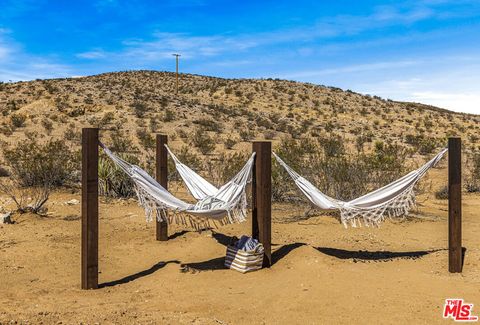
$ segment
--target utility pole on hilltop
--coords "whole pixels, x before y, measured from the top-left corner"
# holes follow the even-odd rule
[[[176,57],[176,94],[178,94],[179,84],[179,57],[182,55],[178,54],[171,54]]]

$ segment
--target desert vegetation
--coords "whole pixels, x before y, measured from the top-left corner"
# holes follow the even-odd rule
[[[41,213],[45,211],[44,206],[48,199],[51,191],[56,188],[69,185],[79,180],[79,160],[80,156],[67,147],[64,142],[57,140],[49,140],[44,143],[40,143],[35,139],[25,140],[15,145],[3,149],[3,157],[6,174],[0,180],[0,191],[10,197],[15,204],[18,212],[23,213],[28,211],[36,213]]]
[[[287,162],[328,194],[343,199],[349,199],[392,181],[410,168],[414,168],[445,146],[447,136],[462,136],[468,171],[464,173],[466,191],[479,192],[480,166],[478,136],[480,128],[480,116],[456,113],[423,104],[399,102],[331,87],[273,79],[224,79],[193,75],[181,75],[181,87],[178,95],[174,93],[175,81],[172,73],[149,71],[110,73],[89,77],[10,83],[3,83],[0,89],[0,141],[4,142],[2,189],[10,195],[20,195],[11,188],[42,188],[46,194],[54,187],[78,184],[81,128],[90,126],[101,127],[101,141],[128,160],[152,172],[154,164],[155,133],[169,134],[169,143],[182,161],[200,172],[217,185],[230,178],[246,160],[251,150],[250,141],[257,139],[272,139],[276,152]],[[100,193],[115,197],[128,197],[133,195],[129,181],[104,157],[100,157]],[[278,201],[292,200],[294,190],[287,174],[274,163],[274,199]],[[171,181],[179,180],[171,165]]]

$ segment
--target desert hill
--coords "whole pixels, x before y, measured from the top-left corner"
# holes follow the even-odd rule
[[[45,138],[45,135],[66,140],[78,145],[81,127],[98,126],[110,133],[110,141],[116,135],[123,139],[128,138],[142,150],[153,146],[153,133],[160,132],[169,134],[174,147],[192,143],[202,153],[220,152],[226,149],[242,149],[253,139],[271,139],[275,141],[287,135],[297,138],[338,135],[354,148],[367,149],[377,140],[399,144],[420,153],[431,153],[436,148],[445,145],[445,137],[452,135],[461,135],[468,150],[476,149],[480,125],[480,116],[457,113],[422,104],[392,101],[375,96],[364,95],[336,88],[283,80],[261,79],[225,79],[187,74],[181,74],[179,94],[175,94],[175,73],[147,71],[128,71],[76,78],[41,80],[0,84],[0,104],[1,116],[0,139],[9,142],[31,137]],[[210,139],[193,140],[201,133],[209,134],[216,146],[206,146],[200,142]],[[195,134],[196,130],[208,131]]]

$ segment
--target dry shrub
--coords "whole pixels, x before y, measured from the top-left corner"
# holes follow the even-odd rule
[[[163,116],[162,120],[165,122],[171,122],[175,120],[176,116],[173,110],[167,108],[164,113]]]
[[[133,143],[131,139],[120,132],[120,130],[116,130],[111,133],[110,134],[110,142],[111,142],[110,146],[109,146],[112,151],[119,152],[125,152],[132,148],[133,147]]]
[[[131,105],[132,109],[133,108],[135,115],[139,118],[143,118],[148,111],[149,109],[148,105],[144,102],[139,100],[135,100]]]
[[[137,129],[137,136],[141,145],[146,149],[154,149],[156,144],[155,139],[152,134],[147,131],[143,129],[139,129],[138,131]]]
[[[449,199],[448,198],[448,188],[447,186],[443,186],[443,187],[436,191],[435,194],[436,199],[443,200]]]
[[[27,119],[26,115],[22,114],[12,114],[11,117],[11,121],[12,125],[16,128],[19,128],[25,126],[25,123]]]
[[[343,200],[350,200],[389,183],[403,175],[406,169],[404,165],[406,151],[397,145],[387,145],[381,142],[376,143],[373,152],[368,154],[347,152],[342,139],[336,136],[332,136],[316,140],[307,138],[298,140],[285,137],[274,151],[289,165],[319,188],[324,193],[332,197]],[[295,186],[291,179],[281,166],[275,163],[272,170],[273,184],[273,199],[277,201],[292,201],[292,195],[296,190]]]
[[[3,153],[6,167],[11,171],[12,176],[16,177],[19,183],[22,187],[41,186],[46,184],[53,187],[63,186],[75,178],[74,171],[78,170],[79,164],[73,151],[61,140],[50,140],[43,144],[39,143],[35,140],[31,140],[18,143],[15,147],[3,149]]]
[[[238,152],[229,154],[224,153],[220,154],[218,158],[214,160],[207,160],[205,164],[207,171],[214,183],[218,186],[220,186],[231,180],[241,169],[245,164],[249,157],[249,154],[244,152]]]
[[[193,123],[201,126],[204,130],[209,131],[220,133],[223,131],[223,125],[219,122],[213,119],[209,118],[199,118],[201,119],[194,120]]]
[[[53,188],[65,185],[79,177],[74,171],[78,171],[78,158],[75,153],[70,150],[63,141],[57,140],[51,140],[42,145],[35,140],[22,142],[11,148],[7,148],[3,150],[4,160],[5,165],[9,171],[10,177],[0,180],[0,192],[6,194],[15,202],[18,212],[23,213],[29,211],[36,213],[42,212],[44,204],[47,202],[50,193]]]
[[[214,139],[210,136],[206,130],[202,128],[197,128],[191,136],[190,143],[194,146],[203,154],[208,154],[212,153],[215,149],[215,143]]]
[[[469,174],[466,181],[466,190],[471,193],[480,192],[480,153],[477,152],[472,155],[470,159],[470,167],[468,171]]]
[[[225,148],[231,150],[238,142],[239,141],[231,136],[229,136],[224,140],[224,144]]]

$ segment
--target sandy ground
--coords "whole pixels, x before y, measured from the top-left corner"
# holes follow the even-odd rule
[[[275,206],[272,240],[274,264],[271,268],[243,275],[222,266],[229,235],[250,234],[250,222],[198,233],[171,226],[171,241],[155,242],[154,224],[146,224],[141,209],[132,201],[113,201],[101,204],[100,231],[100,277],[101,289],[85,291],[80,289],[80,205],[69,206],[64,203],[73,198],[80,199],[78,194],[56,193],[49,204],[50,217],[42,217],[31,215],[16,216],[14,225],[0,225],[0,324],[19,323],[48,324],[175,324],[179,323],[206,324],[345,324],[405,323],[426,324],[453,322],[442,318],[444,298],[457,297],[475,304],[474,313],[480,315],[480,196],[465,195],[463,233],[466,250],[463,274],[449,274],[447,268],[447,201],[434,200],[431,194],[418,211],[422,218],[401,222],[386,222],[379,228],[344,228],[332,217],[322,216],[292,222],[288,217],[302,212]],[[446,170],[434,170],[443,175]]]

